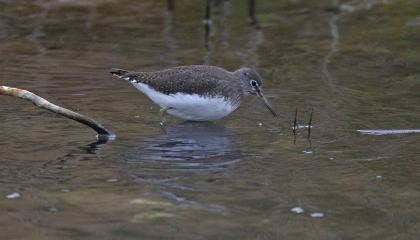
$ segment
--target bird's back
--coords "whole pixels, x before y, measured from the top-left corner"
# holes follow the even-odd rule
[[[196,94],[208,97],[220,96],[240,101],[243,97],[240,84],[232,73],[221,68],[213,66],[201,65],[193,65],[189,66],[184,66],[176,67],[154,72],[133,72],[117,69],[110,72],[117,76],[133,83],[142,83],[147,85],[155,90],[168,95],[171,94],[181,93],[188,94]]]

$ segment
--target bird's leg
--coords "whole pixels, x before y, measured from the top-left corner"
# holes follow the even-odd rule
[[[163,107],[165,108],[161,108],[159,111],[160,119],[160,125],[163,127],[167,126],[166,125],[166,120],[165,115],[168,110],[173,109],[170,107]]]

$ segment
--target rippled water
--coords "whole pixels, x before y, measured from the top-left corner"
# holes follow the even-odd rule
[[[420,50],[419,43],[420,29],[418,4],[415,0],[305,1],[257,1],[258,27],[248,26],[247,6],[240,0],[215,1],[211,14],[213,21],[207,51],[202,22],[205,7],[202,1],[177,0],[174,12],[166,11],[166,1],[134,1],[133,0],[0,1],[0,84],[30,90],[57,104],[93,117],[118,135],[116,140],[103,144],[96,144],[94,132],[79,124],[39,109],[23,100],[1,96],[0,175],[0,236],[4,239],[352,239],[418,239],[420,235],[419,182],[420,178],[419,133],[399,131],[420,129]],[[126,82],[112,78],[107,71],[112,67],[140,70],[156,70],[172,66],[190,64],[211,64],[233,70],[242,66],[255,67],[264,79],[264,92],[280,116],[275,120],[259,100],[249,97],[233,115],[213,123],[183,122],[170,117],[166,131],[160,128],[158,108]],[[295,107],[299,109],[298,124],[307,125],[312,107],[314,110],[311,138],[303,128],[295,138],[292,131]],[[364,134],[356,130],[376,130]]]

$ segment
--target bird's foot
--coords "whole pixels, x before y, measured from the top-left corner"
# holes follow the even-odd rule
[[[161,129],[163,132],[164,133],[168,132],[166,131],[167,125],[167,123],[163,121],[162,120],[159,124]]]
[[[167,125],[168,125],[165,117],[166,113],[169,109],[172,109],[169,107],[167,108],[161,108],[159,112],[160,118],[160,123],[159,123],[161,127],[165,132],[166,130]]]

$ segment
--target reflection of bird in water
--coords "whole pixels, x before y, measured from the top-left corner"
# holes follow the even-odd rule
[[[134,148],[127,153],[125,157],[130,165],[135,168],[136,164],[140,166],[140,170],[148,169],[163,170],[176,170],[198,172],[221,171],[240,160],[240,154],[235,148],[231,133],[227,128],[208,122],[184,122],[174,126],[168,127],[166,133],[157,137],[144,140],[139,147]]]

